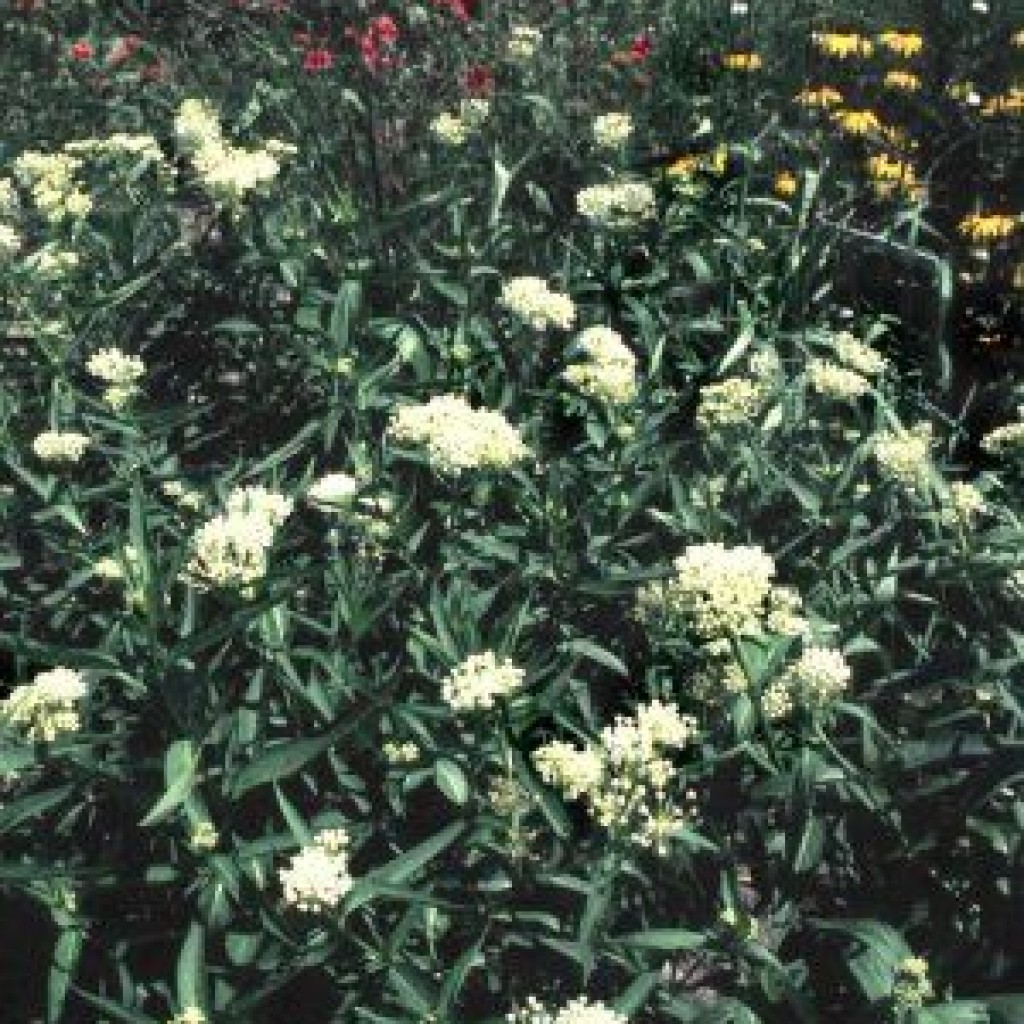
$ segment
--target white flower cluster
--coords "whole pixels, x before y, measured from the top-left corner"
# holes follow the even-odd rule
[[[470,132],[468,125],[459,117],[451,112],[445,111],[436,116],[431,122],[430,127],[431,133],[442,143],[451,147],[460,147],[468,140]]]
[[[840,651],[823,647],[812,646],[805,648],[798,660],[765,690],[762,700],[765,716],[772,721],[788,716],[797,705],[813,709],[824,708],[840,696],[847,688],[852,676],[851,668]]]
[[[8,178],[0,178],[0,216],[5,217],[13,217],[18,213],[19,205],[17,190],[12,180]]]
[[[303,912],[316,913],[336,908],[354,883],[349,871],[349,837],[341,828],[319,831],[310,844],[301,848],[291,859],[290,863],[279,871],[279,879],[286,903]]]
[[[468,657],[442,681],[442,695],[445,702],[457,712],[468,712],[492,709],[497,698],[506,697],[522,689],[525,679],[525,671],[508,658],[499,660],[493,651],[485,651]]]
[[[601,226],[614,229],[631,227],[656,216],[656,198],[652,186],[645,182],[624,180],[598,184],[584,188],[577,194],[576,205],[580,214]]]
[[[620,334],[612,329],[604,326],[592,326],[582,331],[577,337],[575,347],[586,357],[586,361],[574,363],[563,371],[562,377],[589,397],[612,404],[627,404],[635,399],[637,391],[635,356],[625,344]]]
[[[15,177],[21,185],[28,189],[34,205],[48,222],[57,223],[67,219],[80,219],[90,212],[93,204],[91,196],[81,188],[76,176],[83,162],[73,155],[65,153],[48,154],[36,151],[25,151],[15,161],[13,167]]]
[[[313,482],[306,494],[306,501],[326,511],[338,512],[350,509],[355,501],[359,488],[359,484],[356,478],[344,473],[329,473]]]
[[[537,997],[529,996],[523,1006],[505,1015],[507,1024],[627,1024],[627,1017],[615,1011],[600,1001],[591,1001],[585,997],[579,997],[568,1002],[564,1007],[554,1010],[547,1008]]]
[[[926,490],[934,473],[931,459],[932,429],[929,423],[920,423],[909,429],[898,429],[879,434],[874,441],[874,456],[880,472],[912,494],[919,495]]]
[[[16,686],[5,700],[0,703],[0,720],[23,732],[28,739],[35,742],[51,742],[61,734],[77,731],[82,723],[76,706],[87,694],[87,686],[81,674],[75,670],[64,667],[57,667],[37,675],[31,683]]]
[[[883,373],[888,367],[888,361],[871,347],[859,340],[850,331],[841,331],[832,336],[832,351],[837,360],[858,373],[868,377],[874,377]]]
[[[183,482],[179,480],[167,480],[161,484],[161,489],[165,496],[181,508],[191,511],[201,508],[204,500],[202,494],[198,490],[189,487]]]
[[[269,550],[274,543],[277,529],[292,511],[292,499],[258,486],[238,488],[229,495],[225,512],[215,516],[200,527],[192,539],[192,553],[186,572],[199,586],[213,586],[236,589],[244,595],[250,594],[255,583],[266,575]]]
[[[64,432],[51,430],[40,433],[34,440],[32,446],[33,451],[37,457],[46,462],[69,462],[74,463],[79,462],[90,443],[89,438],[81,433],[73,432]]]
[[[696,719],[680,714],[675,705],[654,701],[638,708],[633,718],[617,717],[614,724],[603,729],[597,742],[578,747],[564,741],[553,741],[537,749],[532,757],[538,773],[545,782],[558,788],[570,799],[585,799],[597,823],[603,828],[620,833],[629,841],[664,855],[670,838],[686,821],[688,817],[668,790],[677,777],[676,769],[665,753],[688,745],[697,735]]]
[[[765,379],[734,376],[701,387],[696,417],[698,428],[707,433],[749,425],[763,410],[771,390],[771,383]]]
[[[732,639],[770,634],[786,636],[809,636],[810,626],[801,613],[802,599],[793,588],[775,584],[776,568],[773,558],[757,546],[726,547],[718,541],[689,547],[674,562],[675,575],[668,580],[651,582],[637,593],[637,614],[641,620],[671,638],[681,632],[691,632],[710,660],[709,673],[698,681],[705,697],[711,700],[746,689],[746,676],[733,654]]]
[[[993,455],[1018,457],[1024,454],[1024,419],[998,427],[986,434],[981,441],[981,446],[983,450]]]
[[[435,117],[430,126],[431,132],[443,144],[453,147],[463,146],[471,134],[480,130],[489,117],[490,111],[490,102],[484,98],[476,97],[463,99],[460,104],[459,113],[444,112]]]
[[[115,410],[123,407],[139,393],[138,382],[145,374],[145,366],[141,358],[129,355],[114,346],[99,351],[89,358],[86,364],[87,371],[92,375],[108,385],[104,392],[103,399]]]
[[[552,291],[545,280],[534,276],[523,276],[510,279],[503,285],[499,303],[536,330],[542,330],[552,325],[557,326],[564,330],[570,329],[576,318],[576,306],[568,295]]]
[[[530,450],[523,442],[518,430],[498,411],[473,409],[461,395],[434,396],[425,404],[400,407],[393,414],[388,432],[394,440],[423,446],[432,465],[443,472],[455,474],[468,469],[504,469],[530,456]]]
[[[235,146],[225,140],[218,116],[210,105],[201,100],[189,99],[181,104],[175,117],[174,130],[179,146],[190,158],[207,191],[216,199],[234,208],[251,194],[266,190],[280,172],[280,158],[295,154],[295,146],[272,139],[259,148],[251,149]]]
[[[542,34],[538,29],[527,26],[514,26],[511,30],[506,43],[506,52],[509,58],[517,62],[530,61],[534,56],[542,41]]]
[[[14,227],[0,223],[0,260],[12,258],[20,250],[22,243],[22,237]]]
[[[627,113],[612,112],[597,116],[593,121],[592,130],[595,143],[600,147],[606,149],[617,149],[625,145],[633,132],[633,122],[631,116]]]
[[[813,358],[808,361],[806,373],[809,387],[824,397],[838,401],[851,401],[862,397],[871,391],[871,382],[861,374],[837,363],[820,358]]]
[[[955,481],[949,486],[949,501],[941,508],[940,519],[944,525],[951,528],[959,527],[964,528],[969,526],[980,516],[985,513],[988,507],[984,496],[977,486],[969,482]]]
[[[66,276],[79,265],[78,255],[72,250],[63,249],[53,242],[44,245],[29,256],[25,262],[26,268],[31,270],[39,277],[49,281],[55,281]]]

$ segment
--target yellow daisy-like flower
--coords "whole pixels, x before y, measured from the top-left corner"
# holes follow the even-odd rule
[[[814,45],[824,54],[839,59],[846,59],[850,57],[870,57],[874,51],[874,45],[870,39],[855,33],[816,32],[811,35]]]
[[[982,115],[988,117],[1003,115],[1024,114],[1024,88],[1013,86],[1005,93],[991,97],[984,103],[981,109]]]
[[[887,71],[883,83],[886,88],[906,92],[917,92],[921,86],[921,81],[918,75],[909,71],[898,69]]]
[[[678,157],[670,164],[665,169],[666,175],[676,178],[688,178],[693,177],[700,168],[701,164],[701,156],[694,154],[686,154]]]
[[[858,136],[864,136],[874,133],[880,133],[882,129],[882,123],[876,114],[869,109],[859,110],[844,109],[836,111],[833,115],[833,119],[842,130],[851,135]]]
[[[984,243],[1003,240],[1009,237],[1017,230],[1021,223],[1021,216],[995,213],[990,214],[974,213],[963,218],[959,225],[959,233],[975,243]]]
[[[881,33],[878,37],[878,42],[891,52],[905,58],[910,58],[920,53],[923,49],[924,41],[921,35],[915,32],[903,32],[895,30],[888,30]]]
[[[886,154],[878,154],[868,159],[868,173],[872,180],[873,188],[879,196],[886,197],[896,192],[901,192],[916,200],[923,195],[923,186],[917,181],[916,172],[912,164],[907,161],[893,158]]]
[[[786,198],[791,198],[797,193],[799,185],[796,177],[790,170],[783,170],[776,175],[773,185],[774,192],[781,197]]]
[[[759,54],[752,52],[733,52],[722,55],[722,66],[730,70],[750,72],[763,68],[763,59]]]
[[[843,104],[843,95],[836,89],[827,85],[822,86],[806,88],[796,95],[795,102],[804,107],[826,110]]]

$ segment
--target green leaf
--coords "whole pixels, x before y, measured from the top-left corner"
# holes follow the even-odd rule
[[[631,948],[650,949],[661,951],[674,951],[698,949],[707,944],[707,933],[673,928],[654,928],[639,932],[630,933],[614,937],[610,940]]]
[[[170,744],[165,754],[164,764],[165,770],[165,791],[161,797],[140,822],[140,826],[147,827],[157,824],[167,818],[185,802],[194,786],[198,764],[198,754],[191,739],[180,739]]]
[[[615,672],[619,675],[625,677],[629,677],[629,671],[625,664],[616,656],[591,640],[581,638],[568,641],[559,647],[565,653],[579,656],[595,662]]]
[[[67,785],[30,795],[6,804],[0,810],[0,834],[11,832],[23,823],[43,814],[63,801],[72,792],[73,786]]]
[[[205,989],[205,930],[202,923],[194,919],[182,944],[178,959],[176,972],[177,996],[180,1006],[206,1006]]]
[[[284,778],[292,775],[315,758],[335,745],[344,732],[344,728],[336,728],[320,736],[304,738],[277,743],[264,749],[262,753],[240,770],[228,787],[230,796],[236,799],[255,787]]]
[[[461,806],[468,800],[469,792],[469,784],[464,773],[457,763],[444,757],[435,764],[435,780],[440,790],[454,803]]]
[[[77,969],[84,943],[84,933],[76,927],[61,932],[55,946],[49,973],[47,995],[47,1024],[59,1024],[62,1019],[67,996]]]

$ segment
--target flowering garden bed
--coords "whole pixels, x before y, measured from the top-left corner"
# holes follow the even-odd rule
[[[1018,377],[1024,283],[1023,13],[1007,2],[901,2],[883,15],[856,5],[687,0],[648,5],[437,0],[431,4],[1,0],[0,277],[2,455],[0,801],[1,1016],[15,1024],[486,1024],[1021,1024],[1024,1020],[1024,522],[1024,395]]]

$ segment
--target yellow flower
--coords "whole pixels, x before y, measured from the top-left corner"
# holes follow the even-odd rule
[[[699,155],[691,154],[686,154],[678,157],[670,164],[665,168],[665,173],[672,177],[688,178],[693,176],[700,167],[701,159]]]
[[[1018,29],[1011,35],[1010,40],[1011,45],[1019,49],[1024,49],[1024,29]]]
[[[905,58],[910,58],[920,53],[923,48],[923,37],[915,32],[902,32],[894,30],[888,30],[881,33],[878,38],[879,43],[893,53]]]
[[[794,174],[788,170],[783,170],[776,175],[773,186],[775,193],[781,197],[786,198],[790,198],[794,196],[798,190],[798,181]]]
[[[878,154],[868,159],[868,173],[872,180],[873,187],[879,196],[888,197],[898,190],[915,199],[920,198],[924,191],[923,186],[917,181],[915,168],[907,161],[892,158],[886,154]]]
[[[919,90],[921,86],[921,82],[919,76],[912,72],[904,70],[895,69],[887,72],[884,78],[884,84],[886,88],[907,92],[915,92]]]
[[[990,117],[1005,114],[1019,114],[1024,113],[1024,88],[1013,86],[1004,94],[996,95],[987,100],[981,108],[982,116]]]
[[[844,59],[853,56],[869,57],[873,54],[874,46],[871,40],[856,33],[830,33],[814,32],[811,39],[821,52],[828,56]]]
[[[754,71],[763,68],[763,60],[759,54],[752,52],[733,52],[722,55],[722,66],[730,70],[745,71]]]
[[[840,105],[843,101],[843,95],[836,89],[827,85],[806,88],[796,95],[795,102],[805,107],[821,109],[827,109]]]
[[[877,115],[872,110],[852,110],[847,109],[836,111],[832,116],[841,129],[849,134],[857,136],[863,136],[873,133],[879,133],[882,129],[882,125]]]
[[[967,216],[959,223],[959,230],[960,234],[976,243],[982,243],[1006,239],[1015,232],[1021,223],[1021,216],[994,213],[990,214],[975,213]]]

